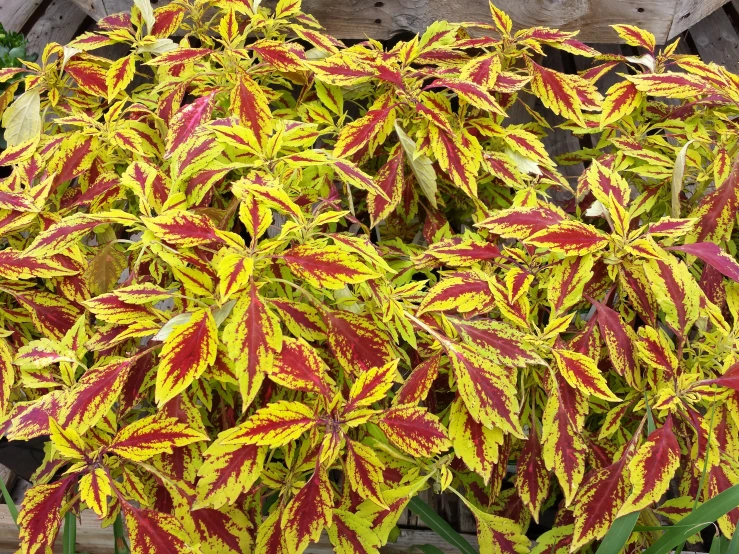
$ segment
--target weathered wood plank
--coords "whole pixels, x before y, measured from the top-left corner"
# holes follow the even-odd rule
[[[129,11],[132,4],[132,0],[74,0],[74,2],[90,16],[97,20],[112,14],[124,11]],[[169,2],[158,2],[155,6],[163,5]]]
[[[26,23],[32,16],[43,0],[2,0],[0,3],[0,22],[6,30],[17,32],[21,30]]]
[[[669,39],[692,27],[705,18],[719,9],[726,1],[677,0],[671,27],[667,38]],[[657,43],[666,42],[658,38]]]
[[[13,488],[10,492],[11,492],[11,496],[15,504],[18,505],[22,504],[23,500],[28,489],[33,485],[28,481],[17,475],[15,481]]]
[[[16,476],[14,472],[5,466],[0,463],[0,478],[9,492],[12,490],[16,480]],[[4,503],[4,499],[0,498],[0,503]]]
[[[690,44],[693,41],[691,36],[689,41],[688,38],[689,32],[684,32],[679,38],[678,45],[676,49],[676,53],[681,54],[689,55],[698,53],[691,49]],[[676,38],[670,41],[671,44]]]
[[[724,9],[719,9],[690,28],[690,34],[697,50],[703,60],[707,62],[713,62],[724,65],[731,71],[737,71],[739,59],[739,36],[728,15]]]
[[[114,554],[112,526],[105,529],[101,528],[97,516],[88,510],[82,513],[81,521],[77,527],[77,551],[92,554]],[[412,547],[416,545],[430,544],[436,546],[443,552],[451,554],[458,554],[457,550],[446,543],[437,534],[432,531],[402,529],[397,541],[380,549],[383,554],[405,554],[410,552]],[[0,505],[0,552],[5,550],[14,551],[18,546],[18,531],[5,505]],[[335,551],[324,532],[319,543],[313,545],[306,550],[306,554],[329,554]],[[477,547],[478,543],[475,535],[467,535],[466,538],[473,547]],[[61,534],[54,546],[53,553],[61,553]]]
[[[630,23],[647,29],[654,33],[660,43],[675,35],[722,5],[726,0],[497,0],[496,5],[510,14],[516,28],[539,26],[548,26],[571,30],[581,30],[580,39],[586,42],[616,42],[620,40],[609,26],[616,23]],[[491,22],[487,0],[303,0],[303,9],[317,17],[330,33],[340,38],[363,38],[367,36],[380,39],[387,39],[402,31],[421,32],[435,20]],[[95,20],[115,12],[129,9],[133,0],[73,0]],[[674,20],[678,7],[681,20],[675,24]],[[157,5],[164,5],[169,0],[160,0]],[[274,4],[275,0],[265,1],[265,5]]]
[[[86,13],[69,0],[52,0],[44,13],[35,23],[27,36],[28,42],[28,51],[41,53],[48,42],[57,42],[61,44],[65,44],[75,37],[78,31],[87,17]]]

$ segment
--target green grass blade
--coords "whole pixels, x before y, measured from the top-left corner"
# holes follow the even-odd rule
[[[734,485],[701,505],[679,521],[675,526],[667,527],[663,536],[644,552],[644,554],[667,554],[674,548],[683,543],[690,537],[726,514],[739,505],[739,485]]]
[[[120,511],[114,521],[113,529],[114,533],[114,548],[115,554],[131,554],[127,544],[124,530],[122,513]]]
[[[709,554],[720,554],[725,551],[725,545],[724,543],[728,544],[728,540],[725,540],[725,538],[719,534],[715,534],[713,538],[709,552]]]
[[[70,510],[66,513],[63,534],[63,554],[76,554],[76,526],[77,522],[74,513]]]
[[[479,554],[470,544],[432,509],[429,505],[418,497],[413,497],[408,506],[410,510],[414,513],[432,530],[448,543],[456,548],[464,554]]]
[[[2,494],[6,504],[7,504],[9,512],[14,522],[18,525],[17,521],[18,519],[18,510],[3,480],[0,477],[0,487],[2,490]]]
[[[636,524],[640,512],[637,511],[615,519],[595,554],[619,554],[625,546]]]

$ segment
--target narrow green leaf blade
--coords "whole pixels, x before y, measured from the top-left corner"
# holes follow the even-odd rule
[[[640,513],[637,511],[616,519],[604,538],[595,554],[619,554],[626,544],[634,528]]]
[[[684,542],[690,537],[715,521],[739,505],[739,485],[734,485],[701,505],[679,521],[675,526],[669,527],[663,536],[644,552],[644,554],[667,554],[674,548]]]
[[[479,554],[470,544],[432,509],[428,504],[418,497],[413,497],[408,506],[410,510],[414,513],[427,525],[442,538],[448,543],[456,548],[464,554]]]

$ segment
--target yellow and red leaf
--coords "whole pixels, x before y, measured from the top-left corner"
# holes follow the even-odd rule
[[[157,373],[155,398],[157,403],[161,406],[188,388],[193,381],[201,376],[207,367],[213,364],[216,356],[217,336],[217,327],[211,311],[206,308],[192,313],[190,319],[184,324],[175,326],[170,334],[166,339],[160,354],[161,359]]]
[[[446,450],[451,446],[446,430],[441,424],[436,416],[430,413],[424,408],[412,405],[399,405],[385,411],[378,421],[378,425],[392,443],[411,456],[422,457],[428,457]]]
[[[192,429],[186,424],[173,417],[161,417],[157,415],[153,415],[138,420],[120,429],[106,449],[132,461],[143,461],[163,453],[171,453],[173,448],[208,439],[204,435]]]
[[[651,433],[647,439],[636,451],[629,463],[629,480],[632,485],[632,489],[620,511],[620,516],[640,510],[659,500],[669,488],[670,482],[680,465],[680,447],[673,431],[672,417],[668,416],[665,424]]]
[[[275,448],[289,443],[318,424],[318,420],[313,410],[300,402],[281,400],[270,404],[259,410],[244,423],[238,426],[236,431],[222,442],[227,445],[235,445],[250,444],[268,446]]]

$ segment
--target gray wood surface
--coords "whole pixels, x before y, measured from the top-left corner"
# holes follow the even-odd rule
[[[710,14],[715,12],[724,2],[715,2],[696,0],[677,0],[676,7],[669,32],[667,38],[672,38],[695,25]],[[658,43],[666,41],[660,41],[658,36]]]
[[[37,8],[41,5],[42,0],[0,0],[0,21],[6,30],[13,31],[20,31],[32,16]]]
[[[730,18],[723,8],[713,13],[690,28],[690,34],[702,59],[707,62],[713,62],[724,65],[731,71],[735,72],[739,71],[739,36]]]
[[[88,16],[86,13],[69,0],[52,0],[42,15],[34,24],[27,36],[29,45],[27,49],[31,52],[41,53],[46,45],[51,42],[57,42],[61,44],[65,44],[75,37]],[[0,0],[1,4],[6,0]]]
[[[510,14],[516,28],[539,26],[548,26],[571,30],[581,29],[580,39],[587,42],[618,42],[618,37],[609,26],[616,23],[629,23],[651,30],[662,43],[720,7],[727,0],[496,0],[496,5]],[[490,22],[488,0],[303,0],[303,9],[318,18],[330,33],[340,38],[363,38],[367,36],[380,39],[387,39],[402,31],[421,32],[435,20]],[[133,0],[73,0],[95,19],[130,8]],[[169,0],[160,0],[157,5],[164,5]],[[265,1],[265,5],[273,4],[275,0]]]

